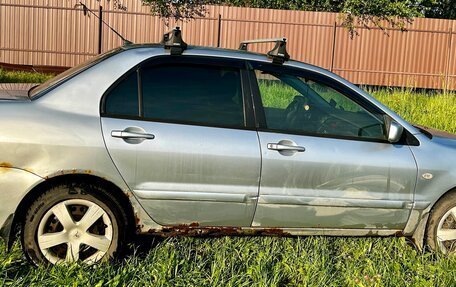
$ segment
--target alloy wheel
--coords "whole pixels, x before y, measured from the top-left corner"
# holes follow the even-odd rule
[[[112,222],[106,211],[98,205],[90,201],[82,199],[70,199],[58,203],[51,207],[45,214],[41,220],[37,232],[37,240],[40,250],[44,256],[50,263],[55,264],[61,262],[72,262],[80,260],[87,263],[95,263],[104,257],[112,242],[113,238],[113,231]]]

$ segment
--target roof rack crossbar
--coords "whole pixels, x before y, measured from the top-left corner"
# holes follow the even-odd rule
[[[187,48],[187,44],[183,41],[180,26],[179,28],[178,26],[173,29],[167,32],[163,35],[163,38],[160,44],[164,45],[164,48],[170,50],[171,55],[181,55],[186,48]]]
[[[269,38],[265,39],[261,39],[249,40],[242,41],[239,49],[244,50],[246,50],[248,44],[264,43],[277,42],[282,41],[286,42],[288,40],[285,38]]]
[[[267,53],[267,56],[273,60],[273,63],[278,64],[282,64],[286,61],[290,59],[290,57],[288,53],[287,52],[286,47],[287,39],[283,37],[281,38],[276,38],[262,39],[242,41],[239,48],[241,50],[247,51],[248,46],[249,44],[268,43],[276,43],[273,49]]]

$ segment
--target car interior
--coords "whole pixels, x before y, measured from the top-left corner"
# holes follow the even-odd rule
[[[295,76],[286,74],[275,74],[262,72],[262,75],[270,75],[266,77],[263,76],[258,79],[263,101],[267,124],[269,129],[318,134],[324,134],[340,136],[348,136],[381,139],[385,139],[385,125],[382,115],[374,115],[335,90],[331,88],[312,81]],[[286,94],[287,107],[280,107],[276,104],[265,101],[265,94],[269,93],[268,88],[274,85],[287,90]],[[293,96],[290,92],[290,86],[295,93]],[[276,98],[283,98],[283,96],[273,95]]]

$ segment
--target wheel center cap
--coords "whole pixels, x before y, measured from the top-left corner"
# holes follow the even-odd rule
[[[79,239],[82,235],[82,234],[81,230],[77,229],[73,229],[75,230],[71,231],[70,236],[76,239]]]

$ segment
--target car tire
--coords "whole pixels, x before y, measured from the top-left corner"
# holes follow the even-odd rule
[[[431,250],[445,254],[455,254],[456,250],[456,191],[453,191],[442,197],[435,205],[431,211],[426,230],[426,237],[427,243]]]
[[[104,189],[96,185],[76,183],[65,183],[52,187],[36,199],[31,205],[25,217],[22,227],[21,238],[24,251],[28,260],[37,265],[47,265],[65,262],[72,262],[76,261],[90,263],[95,263],[113,258],[124,242],[126,221],[123,217],[120,206],[113,197],[108,194]]]

